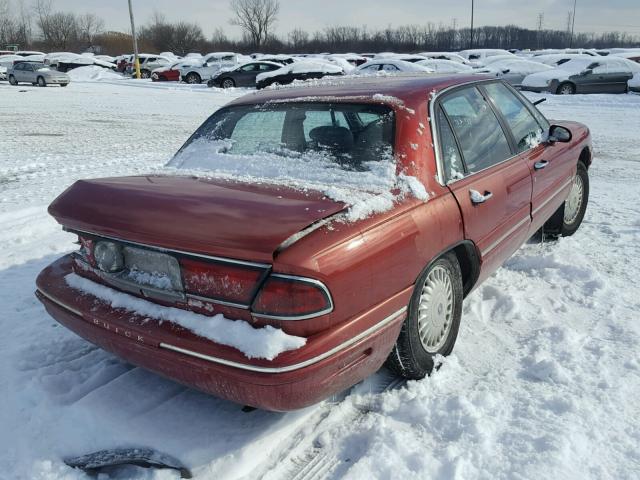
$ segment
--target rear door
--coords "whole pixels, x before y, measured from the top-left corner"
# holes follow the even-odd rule
[[[559,147],[546,141],[546,135],[549,130],[549,123],[531,103],[512,89],[501,83],[489,83],[482,86],[496,109],[503,118],[514,141],[518,157],[527,164],[532,178],[532,195],[531,200],[532,212],[532,223],[531,230],[535,231],[551,216],[563,201],[562,194],[575,173],[575,165],[568,161],[563,153],[563,147]]]
[[[489,274],[502,263],[526,240],[530,224],[531,178],[528,166],[515,153],[513,143],[506,132],[506,127],[481,88],[475,85],[458,88],[440,97],[434,108],[439,134],[440,151],[446,183],[458,202],[463,217],[465,236],[476,244],[481,256],[483,277]]]
[[[628,80],[632,78],[633,74],[630,69],[623,60],[613,59],[609,59],[606,65],[609,79],[611,83],[610,91],[613,93],[625,93],[627,90],[627,86]]]

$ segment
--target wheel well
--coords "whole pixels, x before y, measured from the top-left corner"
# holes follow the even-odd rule
[[[585,146],[581,152],[578,161],[583,163],[587,169],[590,167],[592,161],[592,157],[591,152],[589,148]]]
[[[460,266],[463,282],[463,292],[465,297],[470,292],[477,281],[480,270],[479,259],[475,245],[471,242],[465,241],[452,249],[456,256]]]

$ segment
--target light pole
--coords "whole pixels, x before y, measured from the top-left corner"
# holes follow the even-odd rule
[[[139,56],[135,26],[132,5],[132,0],[128,0],[129,11],[131,24],[131,28],[133,40],[134,56],[134,61],[136,77],[138,80],[141,77],[139,60]]]
[[[474,0],[471,0],[471,17],[470,36],[470,49],[473,49],[473,43],[474,23]]]
[[[572,48],[573,39],[574,35],[575,15],[576,11],[576,1],[578,0],[574,0],[573,13],[572,18],[571,35],[570,40],[570,44],[569,48]]]

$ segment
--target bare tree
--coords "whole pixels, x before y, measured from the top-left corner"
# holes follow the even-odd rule
[[[77,27],[79,40],[87,47],[93,46],[95,37],[102,33],[104,26],[104,20],[96,15],[87,13],[88,14],[81,15],[77,17]]]
[[[289,44],[292,48],[297,49],[301,48],[309,42],[309,36],[308,32],[300,28],[297,28],[288,33],[288,38]]]
[[[49,15],[47,24],[48,28],[45,38],[50,47],[55,50],[68,50],[73,44],[77,42],[78,36],[78,26],[76,18],[73,13],[57,12]]]
[[[238,26],[243,30],[243,34],[250,39],[254,47],[258,49],[271,37],[271,31],[277,20],[277,16],[279,12],[279,4],[278,0],[231,0],[230,7],[234,17],[230,20],[230,24]]]

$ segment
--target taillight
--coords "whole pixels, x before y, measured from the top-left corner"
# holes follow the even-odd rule
[[[181,257],[180,262],[185,291],[190,294],[222,301],[249,306],[253,297],[256,288],[265,270],[264,268],[214,262],[207,262]]]
[[[77,238],[79,239],[80,247],[79,253],[83,259],[93,267],[96,267],[96,262],[94,254],[95,240],[91,239],[80,236]]]
[[[264,283],[252,305],[252,312],[256,317],[273,318],[287,320],[299,320],[315,317],[330,312],[333,307],[331,298],[327,289],[321,282],[308,278],[277,274],[272,274]]]

